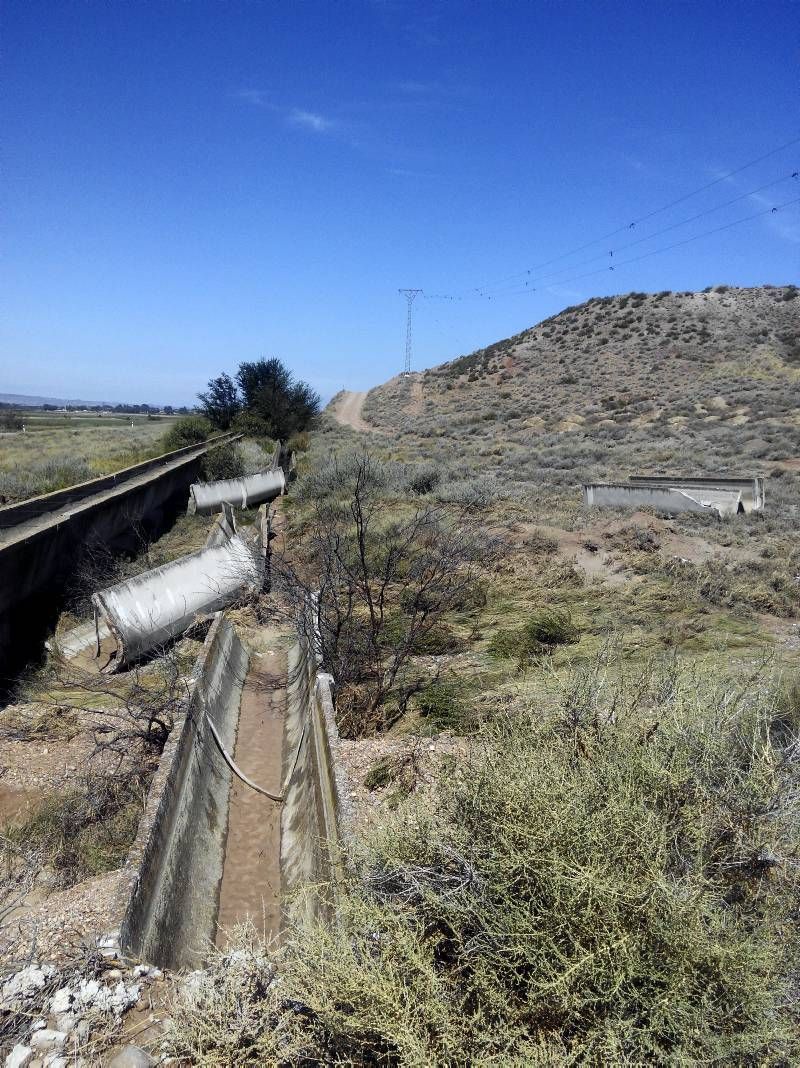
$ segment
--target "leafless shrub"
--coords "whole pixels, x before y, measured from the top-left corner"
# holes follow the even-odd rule
[[[386,498],[387,469],[365,452],[353,454],[327,467],[327,483],[318,485],[302,544],[291,558],[277,554],[272,561],[273,587],[281,592],[297,625],[319,649],[342,694],[349,694],[347,733],[358,734],[386,723],[425,682],[419,676],[405,677],[410,660],[427,647],[441,629],[447,613],[466,603],[495,548],[470,509],[438,506],[409,507]],[[318,608],[310,619],[307,607],[313,597]]]

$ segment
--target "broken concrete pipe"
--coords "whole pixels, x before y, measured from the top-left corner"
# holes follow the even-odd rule
[[[275,470],[261,471],[249,476],[206,483],[195,483],[191,485],[187,510],[189,514],[210,514],[221,511],[226,503],[238,508],[246,508],[273,500],[285,492],[286,480],[283,470],[279,467]]]
[[[94,606],[98,656],[100,652],[100,622],[106,625],[117,646],[101,669],[109,673],[179,636],[201,615],[208,615],[232,603],[248,591],[256,592],[262,588],[264,573],[264,558],[260,551],[252,549],[239,534],[232,534],[223,541],[134,577],[94,594],[91,599]]]

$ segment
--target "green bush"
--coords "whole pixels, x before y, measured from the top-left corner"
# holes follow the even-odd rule
[[[231,429],[237,432],[256,439],[270,439],[270,426],[267,421],[254,412],[250,411],[242,411],[232,420]]]
[[[568,613],[555,610],[549,610],[535,614],[520,628],[513,630],[497,630],[490,643],[489,650],[490,655],[502,659],[516,659],[521,670],[544,656],[552,654],[557,646],[577,643],[580,638],[580,629],[572,620]]]
[[[213,958],[209,969],[172,1008],[171,1052],[201,1064],[501,1065],[590,1065],[791,1064],[800,1058],[796,990],[798,951],[793,933],[798,904],[798,844],[794,800],[800,785],[795,732],[776,731],[774,698],[767,692],[715,692],[696,678],[657,673],[627,680],[606,692],[604,667],[574,677],[551,712],[538,707],[495,722],[456,769],[447,768],[429,799],[416,793],[376,827],[354,865],[354,878],[338,899],[336,922],[287,931],[280,954],[272,958],[253,935],[234,952]]]
[[[462,731],[464,726],[464,694],[461,687],[453,681],[440,681],[428,687],[416,697],[415,702],[419,712],[425,721],[426,730],[431,733],[443,730],[454,731]]]
[[[0,429],[7,431],[16,431],[21,430],[24,424],[21,416],[15,411],[7,409],[0,409]]]
[[[201,464],[201,477],[206,481],[212,481],[242,477],[245,472],[245,465],[241,450],[236,444],[227,444],[213,448],[203,456]]]
[[[210,421],[202,416],[194,415],[185,417],[175,422],[171,428],[167,431],[162,440],[163,451],[171,451],[205,441],[216,432]]]
[[[383,788],[394,782],[397,776],[397,759],[392,755],[388,755],[378,759],[371,767],[363,779],[364,786],[371,791]]]

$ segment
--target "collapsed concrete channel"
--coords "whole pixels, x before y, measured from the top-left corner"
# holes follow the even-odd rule
[[[80,664],[80,670],[127,670],[160,655],[194,623],[206,620],[210,625],[190,676],[182,672],[186,694],[149,786],[145,808],[123,869],[117,872],[111,912],[113,937],[124,956],[171,968],[198,967],[214,943],[224,944],[226,928],[246,917],[276,936],[290,911],[301,919],[332,908],[332,901],[320,888],[340,879],[339,818],[347,803],[334,761],[339,740],[334,718],[331,676],[320,671],[319,651],[287,626],[257,625],[246,595],[261,591],[268,565],[271,524],[267,506],[260,507],[252,527],[237,529],[232,506],[224,501],[202,549],[92,595],[95,618],[49,644],[53,656]],[[91,644],[109,654],[107,659],[90,656]]]
[[[692,512],[711,514],[721,518],[738,514],[761,513],[764,508],[764,478],[759,476],[738,477],[716,476],[685,477],[679,476],[642,475],[631,476],[628,482],[588,483],[583,486],[584,506],[589,507],[650,507],[657,511],[669,513]]]
[[[338,743],[330,676],[320,671],[320,653],[303,637],[285,628],[248,627],[215,610],[262,586],[272,526],[266,505],[260,509],[249,541],[237,530],[232,507],[225,502],[211,529],[204,549],[94,595],[96,638],[116,643],[111,659],[100,670],[123,668],[143,653],[157,651],[199,618],[215,615],[189,680],[185,714],[173,729],[152,782],[138,833],[128,855],[117,904],[119,946],[124,955],[169,968],[198,967],[214,943],[224,944],[227,928],[248,917],[276,936],[290,911],[301,921],[333,906],[320,888],[340,881],[339,824],[345,790],[335,771],[334,753]],[[86,627],[60,648],[76,653],[87,645]]]

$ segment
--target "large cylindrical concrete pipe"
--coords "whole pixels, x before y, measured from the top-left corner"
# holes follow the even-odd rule
[[[263,581],[263,561],[237,533],[221,544],[214,545],[117,584],[92,596],[96,619],[103,618],[118,645],[116,655],[105,670],[113,670],[181,635],[198,615],[211,613],[233,602],[246,590],[259,590]]]
[[[230,504],[237,508],[246,508],[270,501],[285,492],[286,480],[282,469],[263,471],[242,478],[223,480],[207,483],[196,483],[191,485],[188,507],[188,513],[209,514],[222,511],[223,504]]]

